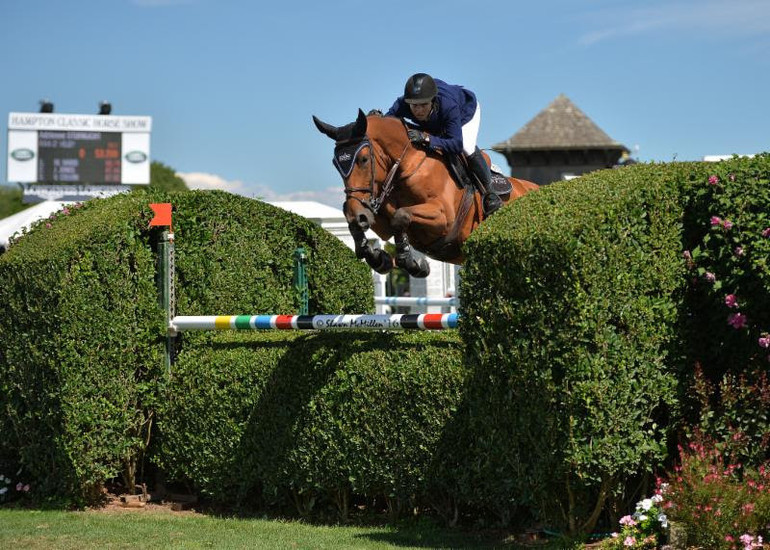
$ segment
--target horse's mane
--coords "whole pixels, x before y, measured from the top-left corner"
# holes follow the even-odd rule
[[[368,128],[367,133],[372,137],[377,137],[372,133],[383,133],[384,137],[393,138],[398,138],[402,142],[407,139],[406,127],[407,123],[404,119],[392,116],[370,116],[368,119]],[[373,127],[371,123],[374,123]]]

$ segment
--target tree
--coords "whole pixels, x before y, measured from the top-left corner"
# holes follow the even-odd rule
[[[32,205],[22,203],[22,191],[19,187],[5,186],[0,186],[0,219],[10,216]]]
[[[181,191],[188,190],[187,186],[184,181],[176,175],[175,171],[171,168],[158,161],[153,161],[151,164],[149,189],[169,191]],[[139,187],[145,188],[143,185]]]

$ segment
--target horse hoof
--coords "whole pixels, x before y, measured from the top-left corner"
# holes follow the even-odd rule
[[[424,259],[417,263],[416,262],[417,268],[414,272],[410,273],[413,277],[418,278],[423,278],[427,277],[430,273],[430,267],[428,263]]]
[[[373,254],[367,258],[367,262],[374,271],[381,274],[386,274],[393,270],[393,259],[389,254],[381,249],[378,249],[378,253]]]
[[[428,276],[430,272],[430,267],[428,263],[424,258],[417,261],[410,257],[406,259],[396,259],[396,265],[404,269],[411,276],[417,278],[424,278]]]

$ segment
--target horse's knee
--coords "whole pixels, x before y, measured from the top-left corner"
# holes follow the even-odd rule
[[[405,232],[410,222],[411,217],[408,211],[404,208],[399,208],[401,209],[396,210],[393,216],[391,221],[391,225],[396,233],[401,233]]]

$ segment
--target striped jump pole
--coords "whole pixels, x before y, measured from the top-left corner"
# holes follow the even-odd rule
[[[455,307],[459,306],[460,302],[459,298],[453,297],[446,298],[436,297],[404,297],[382,296],[377,296],[375,299],[375,304],[379,305],[402,306],[446,306]]]
[[[177,316],[172,319],[169,326],[170,332],[201,330],[353,330],[439,330],[457,328],[458,313],[448,314],[404,314],[382,315],[373,314],[321,315],[247,315],[225,316]]]

